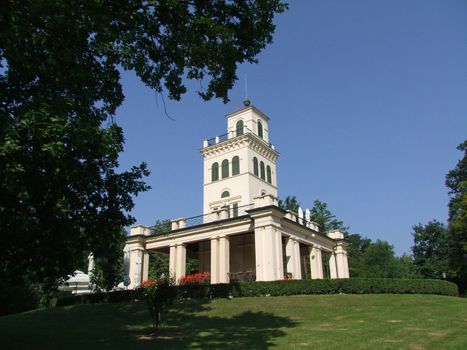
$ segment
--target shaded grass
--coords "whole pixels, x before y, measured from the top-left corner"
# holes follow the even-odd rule
[[[308,348],[327,349],[345,348],[350,349],[467,349],[467,300],[453,297],[422,295],[312,295],[308,296],[267,297],[181,301],[174,305],[169,312],[167,322],[158,333],[152,331],[150,319],[143,302],[134,303],[80,305],[36,311],[15,315],[0,317],[0,343],[4,349],[77,349],[88,348],[111,349],[266,349],[270,348],[287,349],[304,349]]]

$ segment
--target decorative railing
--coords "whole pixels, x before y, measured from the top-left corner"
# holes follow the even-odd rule
[[[242,131],[239,134],[238,130],[233,131],[208,139],[204,141],[203,148],[206,147],[212,146],[216,144],[221,143],[233,138],[244,135],[245,134],[250,134],[271,148],[274,149],[274,145],[270,143],[267,142],[263,139],[257,135],[250,129],[248,127],[244,126]]]
[[[193,227],[204,224],[232,218],[240,217],[246,215],[248,210],[253,208],[253,203],[247,205],[236,207],[228,206],[230,207],[222,207],[217,211],[210,213],[202,215],[195,216],[187,218],[182,218],[176,219],[166,223],[160,227],[151,227],[151,234],[156,235],[163,235],[168,234],[172,231],[184,228]]]

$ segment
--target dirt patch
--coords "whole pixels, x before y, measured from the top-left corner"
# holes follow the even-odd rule
[[[323,323],[325,324],[319,324],[311,328],[316,331],[325,331],[325,332],[329,331],[333,331],[334,329],[332,325],[328,323]]]
[[[387,339],[383,341],[386,343],[398,343],[402,342],[401,340]]]
[[[433,332],[427,333],[432,336],[439,337],[447,336],[450,333],[447,331],[435,331],[437,332]]]
[[[401,320],[389,320],[386,322],[391,323],[400,323],[403,321]]]

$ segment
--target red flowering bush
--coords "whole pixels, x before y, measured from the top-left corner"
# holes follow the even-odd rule
[[[155,279],[149,279],[143,282],[141,286],[150,313],[152,318],[154,327],[157,330],[161,323],[162,323],[166,313],[167,305],[171,303],[176,297],[176,290],[172,287],[174,284],[174,278],[162,276]]]
[[[196,284],[206,284],[210,283],[210,274],[209,272],[206,272],[202,273],[196,273],[180,277],[178,281],[179,285]]]

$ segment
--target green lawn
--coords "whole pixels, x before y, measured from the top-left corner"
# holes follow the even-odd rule
[[[187,301],[178,303],[170,310],[167,324],[156,334],[152,333],[149,319],[144,303],[133,303],[82,305],[41,310],[15,315],[0,317],[0,343],[2,349],[212,349],[238,350],[275,348],[285,349],[467,349],[467,299],[441,296],[413,295],[324,295],[320,296],[302,296],[224,299],[208,301]]]

